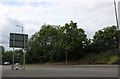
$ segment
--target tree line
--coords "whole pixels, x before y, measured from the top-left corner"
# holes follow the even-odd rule
[[[32,35],[32,36],[29,40],[29,48],[27,50],[27,61],[30,63],[40,63],[49,62],[60,61],[64,61],[67,55],[68,60],[79,60],[83,57],[87,55],[88,55],[89,52],[100,52],[108,50],[112,50],[111,51],[118,49],[119,46],[118,35],[119,34],[117,29],[116,26],[107,27],[97,31],[93,37],[93,39],[91,39],[87,38],[87,34],[85,33],[84,29],[80,28],[79,29],[76,22],[75,24],[72,20],[70,23],[66,23],[64,26],[48,25],[44,24],[39,31]]]
[[[42,25],[42,26],[39,31],[32,35],[28,42],[28,47],[26,50],[26,62],[29,63],[40,63],[51,62],[64,61],[66,57],[66,55],[68,60],[72,60],[74,61],[79,60],[85,56],[90,54],[89,53],[89,52],[96,53],[100,53],[100,52],[109,50],[113,51],[117,49],[118,49],[119,45],[119,37],[118,39],[119,32],[116,27],[117,26],[109,26],[105,28],[99,30],[95,32],[92,39],[88,38],[86,32],[85,34],[85,30],[81,28],[78,28],[77,23],[76,23],[72,21],[70,23],[66,23],[64,26],[56,25],[52,25],[46,24]],[[9,55],[8,52],[13,52],[11,51],[7,51],[3,54],[3,60],[7,61],[5,60],[10,61],[12,60],[9,60],[11,55]],[[15,55],[21,56],[23,55],[19,52],[23,52],[20,50],[16,51],[17,54]],[[22,60],[22,58],[17,58],[18,60]],[[4,55],[4,54],[8,54],[7,55]],[[20,53],[17,53],[18,52]]]

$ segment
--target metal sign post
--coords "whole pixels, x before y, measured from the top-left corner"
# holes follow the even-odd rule
[[[14,52],[15,40],[15,33],[13,36],[13,53],[12,64],[12,70],[14,70]]]
[[[10,33],[10,45],[9,43],[10,47],[13,47],[13,51],[12,62],[12,70],[14,70],[15,58],[14,56],[15,52],[14,51],[15,47],[18,48],[22,48],[23,54],[23,58],[22,62],[23,60],[22,67],[24,68],[21,68],[25,70],[25,48],[27,48],[28,35],[26,34]]]
[[[26,48],[25,43],[25,34],[23,37],[24,41],[24,43],[23,50],[24,48],[23,55],[23,65],[24,65],[23,69],[25,70],[25,46]]]

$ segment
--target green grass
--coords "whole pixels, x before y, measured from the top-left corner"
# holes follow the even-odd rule
[[[98,53],[97,52],[95,53],[91,53],[81,59],[80,60],[80,64],[94,64],[92,65],[97,64],[109,64],[107,65],[113,64],[117,64],[118,62],[118,55],[117,57],[116,52],[108,51],[104,52]]]

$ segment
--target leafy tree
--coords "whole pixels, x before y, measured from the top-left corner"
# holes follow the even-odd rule
[[[62,27],[62,34],[61,38],[62,42],[61,44],[63,49],[64,49],[65,54],[68,54],[69,59],[80,59],[80,58],[83,54],[85,41],[86,39],[86,35],[84,30],[80,28],[78,30],[77,23],[73,23],[73,22],[72,20],[70,24],[66,23],[65,26]]]
[[[118,48],[118,43],[119,45],[118,40],[118,31],[116,27],[117,26],[113,26],[111,27],[107,27],[101,30],[98,30],[93,37],[93,41],[94,47],[97,51],[101,51],[114,49]]]
[[[22,50],[15,50],[14,53],[14,59],[15,63],[21,63],[22,65],[23,59],[23,54]],[[5,51],[4,53],[3,51],[2,57],[3,55],[3,59],[2,60],[4,64],[4,62],[8,62],[12,63],[13,55],[13,51]]]
[[[40,31],[34,34],[29,41],[29,47],[30,45],[29,49],[28,53],[29,52],[27,56],[28,56],[30,60],[28,61],[30,62],[34,61],[35,62],[40,62],[40,63],[44,62],[49,61],[51,57],[49,57],[53,54],[50,53],[53,49],[55,45],[57,40],[58,40],[57,36],[58,32],[58,28],[59,30],[58,26],[50,25],[48,25],[44,24],[40,30]],[[32,54],[32,58],[31,56]]]
[[[73,22],[72,20],[70,24],[66,23],[63,27],[51,25],[48,25],[44,24],[41,29],[30,38],[29,43],[29,48],[27,52],[28,52],[27,55],[27,59],[30,59],[27,61],[31,62],[34,61],[36,63],[41,63],[49,61],[57,61],[64,60],[67,53],[69,59],[80,59],[80,57],[81,57],[84,50],[85,41],[86,39],[86,35],[84,30],[80,28],[78,30],[77,25],[77,23],[73,23]]]
[[[12,56],[13,52],[11,51],[5,51],[4,53],[3,51],[2,57],[3,55],[2,60],[3,63],[7,61],[8,62],[12,63]]]
[[[23,52],[20,48],[19,50],[15,50],[14,55],[15,59],[15,63],[18,63],[23,64]]]

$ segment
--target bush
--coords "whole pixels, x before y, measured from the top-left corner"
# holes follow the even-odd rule
[[[110,56],[109,62],[108,60],[107,64],[118,64],[118,56],[113,56],[111,58]]]

